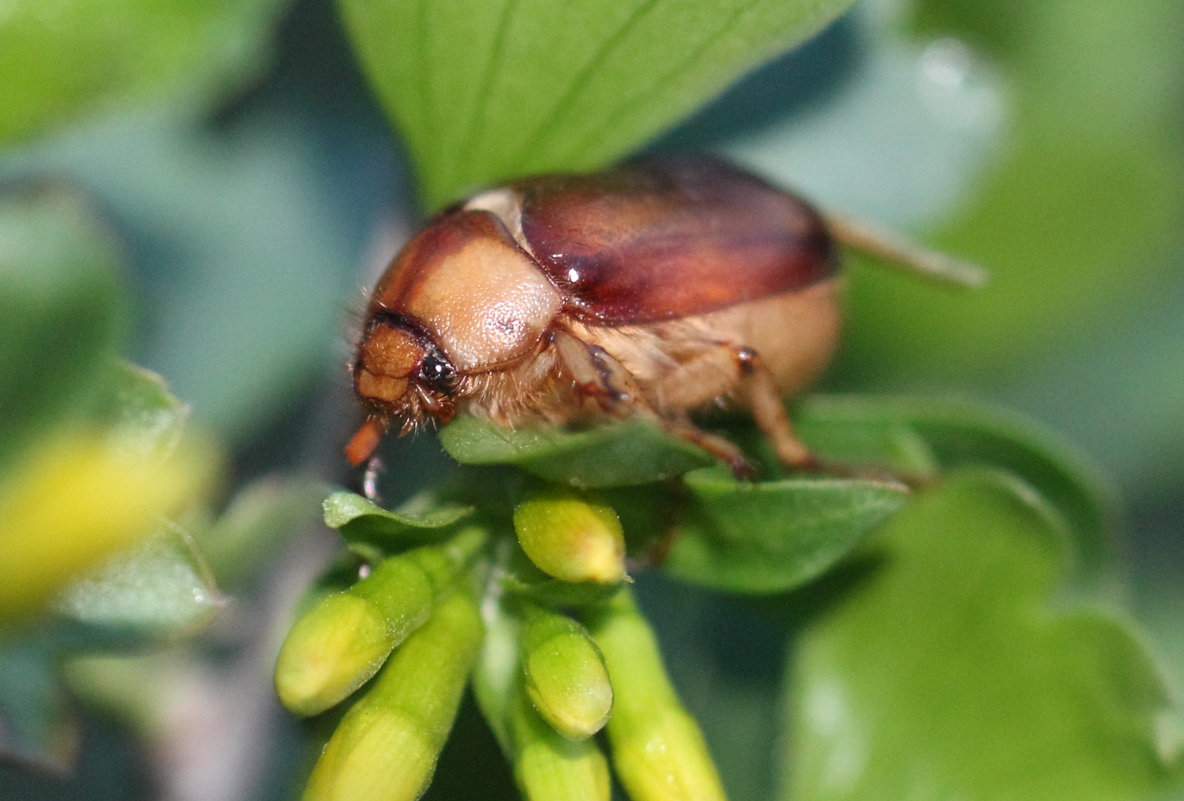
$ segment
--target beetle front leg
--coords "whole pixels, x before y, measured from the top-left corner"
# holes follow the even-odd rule
[[[594,399],[604,411],[619,417],[626,417],[640,409],[648,408],[633,376],[625,366],[602,347],[586,342],[575,335],[563,330],[555,330],[552,335],[552,340],[560,359],[582,396]]]

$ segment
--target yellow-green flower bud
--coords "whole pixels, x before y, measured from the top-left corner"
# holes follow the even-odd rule
[[[285,640],[277,660],[275,679],[277,693],[286,707],[298,715],[314,715],[340,702],[373,676],[394,648],[429,618],[436,596],[446,589],[478,542],[468,534],[463,534],[447,546],[421,548],[383,561],[364,579],[343,592],[328,595],[299,619]]]
[[[514,512],[514,525],[521,547],[538,568],[555,578],[571,582],[615,583],[625,579],[624,540],[620,522],[612,508],[602,504],[592,503],[573,491],[559,488],[552,488],[538,493],[519,504]]]
[[[456,592],[440,603],[430,619],[395,652],[367,692],[348,710],[327,744],[313,770],[303,797],[304,801],[415,801],[429,785],[438,757],[451,728],[467,678],[479,650],[483,627],[475,604],[465,592]]]
[[[538,715],[520,690],[511,703],[509,726],[514,745],[514,775],[526,801],[610,801],[611,783],[607,762],[594,739],[570,740],[561,736]]]
[[[297,622],[286,638],[278,656],[275,673],[275,687],[281,702],[292,712],[299,715],[314,715],[334,705],[349,695],[376,672],[394,647],[396,637],[381,611],[373,604],[347,591],[326,596]],[[430,609],[429,605],[421,608],[424,613]]]
[[[627,592],[623,591],[590,623],[589,629],[601,649],[613,683],[614,709],[607,728],[617,775],[633,801],[723,801],[727,797],[698,725],[682,706],[667,676],[654,635]]]
[[[530,607],[523,616],[520,644],[525,688],[535,709],[558,733],[569,739],[585,739],[595,734],[604,726],[612,710],[613,690],[600,651],[581,625],[565,615]]]

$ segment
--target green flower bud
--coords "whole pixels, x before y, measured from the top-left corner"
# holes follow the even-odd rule
[[[303,797],[304,801],[415,801],[429,784],[439,755],[453,722],[466,681],[480,647],[482,624],[475,604],[464,592],[456,592],[440,603],[429,621],[410,636],[388,662],[369,691],[350,708],[328,742],[312,772]]]
[[[520,646],[525,688],[531,702],[542,718],[560,734],[569,739],[585,739],[595,734],[604,726],[612,710],[613,690],[600,651],[581,625],[567,616],[529,606],[523,617]]]
[[[570,740],[561,736],[538,715],[520,690],[511,703],[509,726],[514,745],[514,775],[526,801],[609,801],[611,794],[611,781],[607,762],[594,739]]]
[[[590,502],[574,491],[558,488],[553,488],[538,493],[519,504],[514,512],[514,525],[522,549],[540,570],[555,578],[571,582],[617,583],[625,578],[624,541],[620,522],[611,507]]]
[[[420,548],[383,561],[364,579],[343,592],[328,595],[299,619],[285,640],[278,657],[274,678],[278,696],[287,708],[298,715],[315,715],[343,700],[376,673],[391,652],[429,618],[435,598],[448,587],[479,542],[472,534],[462,534],[447,546]]]
[[[292,712],[299,715],[315,715],[336,704],[354,691],[377,671],[395,646],[399,636],[376,605],[347,591],[328,595],[300,619],[288,634],[278,656],[275,672],[275,687],[281,702]],[[430,607],[430,595],[427,604],[417,604],[417,617],[425,616]],[[413,589],[415,594],[423,594],[421,586]],[[416,625],[424,621],[417,618]]]
[[[606,726],[617,775],[633,801],[724,801],[727,797],[698,725],[682,706],[667,676],[654,635],[627,592],[623,591],[590,624],[589,629],[601,649],[612,680],[615,698],[613,714]]]

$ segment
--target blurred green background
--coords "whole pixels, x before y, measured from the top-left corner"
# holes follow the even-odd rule
[[[1184,8],[1177,0],[1040,2],[861,3],[802,46],[758,70],[646,148],[719,151],[831,208],[873,219],[986,266],[994,278],[973,295],[936,288],[852,259],[849,324],[844,350],[825,382],[826,390],[966,396],[996,402],[1047,423],[1092,459],[1120,501],[1126,577],[1119,597],[1149,629],[1176,680],[1184,670],[1184,255]],[[0,21],[0,189],[47,177],[80,188],[123,246],[131,306],[129,356],[164,375],[198,424],[229,444],[228,490],[274,470],[338,482],[346,478],[338,451],[356,420],[345,370],[353,318],[373,277],[417,219],[411,163],[359,72],[334,7],[328,1],[176,3],[167,11],[129,0],[75,21],[80,40],[57,43],[77,61],[55,60],[35,33],[53,14],[77,11],[77,3],[45,3],[36,26]],[[80,771],[72,778],[27,775],[0,765],[0,797],[7,799],[261,799],[290,797],[302,757],[303,737],[270,699],[265,678],[278,613],[333,542],[319,530],[264,561],[208,637],[213,646],[184,668],[166,654],[159,669],[178,676],[154,750],[144,752],[127,723],[98,713],[86,716]],[[711,702],[715,674],[752,688],[752,707],[760,707],[781,649],[761,639],[763,621],[741,605],[655,582],[645,596],[673,653],[671,668],[707,728],[718,732],[724,772],[771,767],[726,734],[751,723]],[[454,773],[505,775],[475,722],[464,718],[430,798],[451,798],[466,785]],[[408,494],[448,467],[431,437],[392,446],[388,482]],[[63,98],[109,98],[74,113],[38,106],[38,88],[57,83]],[[743,640],[750,663],[728,666],[720,655],[721,630]],[[139,44],[122,59],[88,59],[122,35]],[[142,19],[142,28],[116,30],[120,15]]]

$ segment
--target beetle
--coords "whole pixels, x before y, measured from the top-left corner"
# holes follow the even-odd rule
[[[346,446],[346,457],[356,466],[370,458],[388,427],[406,433],[431,420],[446,422],[462,409],[508,427],[538,420],[558,424],[598,418],[644,416],[718,457],[739,476],[752,474],[751,464],[734,444],[693,424],[690,413],[724,400],[747,409],[783,464],[792,469],[811,468],[815,458],[794,433],[782,401],[807,387],[830,360],[839,337],[841,314],[835,224],[802,199],[724,161],[703,156],[666,156],[635,162],[599,173],[542,175],[483,191],[437,214],[395,257],[372,292],[352,369],[355,392],[368,409],[367,420]],[[863,229],[838,226],[845,237],[858,241]],[[871,247],[893,251],[872,236]]]

